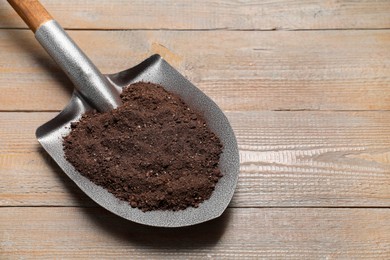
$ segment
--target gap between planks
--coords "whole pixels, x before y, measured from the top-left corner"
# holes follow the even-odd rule
[[[254,110],[257,112],[304,112],[333,112],[337,113],[354,112],[389,112],[390,110],[390,109],[386,109],[378,110],[374,109],[370,110],[369,109],[363,110],[330,110],[310,109],[283,109],[267,110],[263,109],[265,110]],[[0,113],[46,113],[55,112],[59,113],[63,110],[46,110],[42,109],[44,110],[0,110]],[[239,111],[231,110],[223,110],[224,113],[238,112]],[[248,112],[255,112],[253,111],[245,111]]]
[[[390,209],[390,206],[240,206],[230,205],[226,208],[235,209],[297,209],[295,208],[304,209]],[[96,203],[92,202],[91,201],[91,205],[14,205],[10,206],[4,205],[0,205],[0,208],[94,208],[98,209],[103,207],[98,205],[92,205]]]
[[[295,29],[283,28],[261,29],[243,29],[221,28],[197,29],[180,29],[158,28],[149,29],[147,28],[125,29],[105,28],[71,28],[63,27],[67,31],[131,31],[161,31],[184,32],[206,32],[210,31],[243,32],[269,32],[276,31],[274,32],[280,31],[301,32],[308,31],[306,32],[325,31],[367,31],[384,30],[382,31],[390,30],[390,27],[374,28],[333,28],[325,29],[327,28],[321,29]],[[0,28],[0,30],[23,30],[30,31],[30,28],[7,27],[3,27],[5,28]]]

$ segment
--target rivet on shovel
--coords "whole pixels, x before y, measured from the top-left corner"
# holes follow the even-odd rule
[[[189,226],[200,223],[219,217],[227,207],[233,195],[238,178],[239,166],[239,155],[235,136],[227,119],[218,106],[208,97],[185,78],[158,55],[154,55],[134,67],[115,74],[103,75],[73,41],[63,29],[50,15],[37,0],[7,0],[35,34],[37,40],[68,76],[75,86],[75,90],[69,103],[63,111],[57,116],[37,129],[36,134],[38,140],[44,148],[70,178],[92,199],[100,205],[115,214],[132,221],[150,226],[171,227]],[[217,184],[214,191],[209,199],[200,204],[198,208],[190,207],[184,210],[176,211],[163,211],[159,210],[146,212],[131,207],[127,202],[119,200],[106,190],[96,185],[80,174],[74,168],[65,158],[63,148],[63,137],[70,132],[70,123],[79,120],[82,115],[89,110],[96,109],[102,112],[111,110],[121,105],[121,101],[119,95],[124,87],[139,81],[150,82],[161,85],[168,91],[179,95],[187,105],[204,116],[209,127],[220,139],[224,147],[219,164],[223,176]]]

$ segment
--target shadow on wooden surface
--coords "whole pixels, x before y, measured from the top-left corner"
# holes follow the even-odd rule
[[[91,205],[91,206],[78,208],[100,232],[104,233],[122,242],[126,241],[137,244],[142,247],[171,250],[176,251],[182,249],[188,250],[189,247],[194,250],[205,247],[209,248],[216,244],[222,236],[229,223],[231,211],[225,211],[223,215],[216,219],[200,224],[194,226],[178,228],[163,228],[147,226],[132,222],[121,218],[101,207],[86,195],[72,182],[63,180],[64,185],[74,199],[80,205]],[[49,166],[53,168],[53,172],[59,173],[61,179],[67,178],[60,168],[41,146],[39,152]]]
[[[111,213],[106,210],[98,210],[99,214],[95,214],[98,212],[93,208],[80,208],[83,212],[96,227],[100,229],[100,232],[108,234],[112,237],[122,242],[126,241],[137,245],[143,247],[176,251],[181,249],[186,250],[190,248],[193,250],[200,249],[204,247],[210,248],[217,244],[217,243],[222,236],[228,225],[231,211],[226,211],[220,218],[200,224],[194,226],[178,228],[161,228],[142,225],[120,218]]]
[[[39,67],[43,68],[55,83],[58,84],[58,87],[66,91],[65,93],[69,96],[72,94],[74,88],[73,84],[70,80],[66,75],[51,58],[46,52],[42,51],[37,51],[36,45],[40,45],[35,39],[31,31],[31,37],[21,34],[11,30],[3,30],[3,32],[15,45],[18,52],[26,53],[30,56],[25,58],[32,60],[34,67]],[[33,68],[26,68],[27,71],[31,71],[31,74],[34,74]],[[42,49],[43,49],[43,47],[39,47]],[[30,78],[33,80],[33,77]]]

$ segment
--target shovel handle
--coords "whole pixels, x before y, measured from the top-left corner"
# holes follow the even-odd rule
[[[43,24],[48,21],[53,20],[52,16],[48,12],[42,5],[38,0],[8,0],[9,3],[18,14],[24,21],[33,32],[35,33],[38,28]]]

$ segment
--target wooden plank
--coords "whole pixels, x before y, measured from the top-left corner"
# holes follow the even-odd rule
[[[119,218],[100,208],[0,208],[0,255],[4,258],[64,258],[68,259],[83,258],[113,258],[117,259],[130,256],[134,259],[144,258],[149,259],[167,259],[220,258],[236,259],[249,258],[253,259],[266,258],[317,259],[388,259],[390,255],[390,209],[301,209],[230,209],[219,219],[200,225],[179,229],[161,229],[142,226]]]
[[[362,1],[343,0],[339,1],[323,1],[319,0],[307,1],[245,1],[233,0],[215,1],[205,0],[201,1],[147,0],[137,0],[129,2],[117,0],[108,1],[104,0],[70,0],[66,1],[54,0],[42,0],[42,2],[58,21],[66,28],[97,29],[246,29],[269,30],[319,29],[372,28],[390,28],[389,10],[390,4],[388,0]],[[25,26],[5,1],[0,1],[0,28],[25,28]]]
[[[226,113],[237,136],[240,152],[241,169],[239,182],[231,207],[309,207],[313,206],[320,207],[390,207],[390,111],[378,112],[264,112],[230,112]],[[4,113],[0,114],[0,174],[0,206],[22,206],[41,205],[70,206],[89,206],[94,205],[62,172],[39,146],[34,136],[34,132],[37,127],[52,118],[56,113]]]
[[[390,110],[390,31],[386,30],[376,31],[253,32],[201,31],[196,32],[150,31],[71,31],[70,33],[101,70],[106,73],[114,73],[133,66],[153,53],[159,53],[175,67],[220,105],[222,109],[238,111],[255,110]],[[71,92],[71,84],[38,45],[30,32],[17,30],[0,30],[0,92],[0,110],[61,110],[69,100]],[[109,49],[115,46],[114,50]]]

